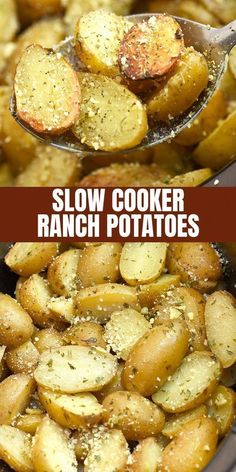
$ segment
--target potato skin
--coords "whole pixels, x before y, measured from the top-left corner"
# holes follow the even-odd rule
[[[20,373],[29,374],[33,372],[37,365],[39,358],[39,352],[30,340],[20,346],[10,350],[9,349],[6,355],[6,362],[10,370],[14,373]]]
[[[145,396],[150,396],[158,389],[177,368],[181,362],[188,349],[189,333],[185,323],[180,320],[173,320],[173,322],[154,327],[138,341],[132,350],[126,362],[123,374],[123,384],[126,389],[130,391],[136,391]]]
[[[159,408],[157,409],[151,401],[142,397],[139,393],[133,392],[120,391],[112,393],[105,398],[103,402],[103,406],[105,410],[104,415],[104,419],[108,424],[110,426],[121,429],[127,440],[136,440],[143,439],[150,436],[156,436],[162,429],[164,425],[165,419],[164,413]]]
[[[194,472],[197,470],[203,470],[215,453],[217,444],[218,434],[217,424],[212,420],[208,418],[201,418],[188,423],[171,442],[165,449],[162,454],[162,458],[159,470],[162,472]]]
[[[0,343],[7,346],[7,347],[12,348],[19,346],[28,340],[32,336],[33,332],[33,325],[32,320],[26,311],[11,297],[7,295],[0,293]]]
[[[30,400],[30,398],[35,389],[35,383],[30,375],[20,374],[15,374],[8,377],[0,383],[0,400],[1,404],[0,417],[0,424],[10,425],[15,418],[21,413],[23,413]]]
[[[210,243],[171,243],[169,246],[167,256],[167,267],[170,274],[179,274],[182,282],[190,283],[193,288],[205,292],[212,291],[215,287],[222,274],[220,259],[217,253]]]

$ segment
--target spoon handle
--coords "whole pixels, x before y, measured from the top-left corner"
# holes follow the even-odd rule
[[[219,29],[220,30],[215,30],[214,34],[215,38],[214,38],[217,43],[222,45],[225,51],[229,53],[231,50],[236,44],[236,20],[235,20],[224,27]]]

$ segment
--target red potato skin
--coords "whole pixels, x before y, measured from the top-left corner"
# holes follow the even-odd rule
[[[141,23],[134,25],[126,34],[122,43],[119,55],[119,64],[121,71],[126,78],[136,81],[146,79],[159,79],[172,71],[175,67],[180,59],[181,53],[184,47],[184,41],[182,32],[180,28],[176,29],[175,41],[179,43],[179,55],[171,55],[171,48],[167,53],[162,46],[158,45],[158,41],[147,41],[153,31],[146,21]],[[157,18],[159,18],[161,22],[163,18],[168,18],[164,15],[159,15]],[[143,25],[145,25],[145,32],[143,29]]]

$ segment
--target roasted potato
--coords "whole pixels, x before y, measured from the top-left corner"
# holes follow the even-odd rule
[[[92,319],[104,322],[108,320],[113,312],[121,310],[125,307],[130,308],[139,309],[139,306],[136,292],[134,288],[116,283],[109,283],[107,284],[100,284],[96,286],[79,290],[79,291],[76,297],[77,313],[80,318],[84,318],[89,317],[88,322]]]
[[[119,64],[121,72],[129,79],[134,80],[153,79],[163,77],[176,67],[181,54],[184,48],[183,34],[180,26],[175,19],[169,16],[160,14],[158,17],[154,16],[146,20],[131,27],[124,37],[122,41],[119,53]]]
[[[181,320],[173,320],[172,322],[155,327],[146,333],[135,345],[129,355],[124,368],[123,377],[123,384],[126,390],[139,392],[144,396],[151,396],[160,386],[164,384],[168,377],[173,374],[182,361],[187,351],[188,347],[189,333],[186,324]]]
[[[222,366],[225,368],[232,366],[236,361],[236,302],[234,297],[226,291],[217,291],[210,295],[206,303],[205,314],[206,331],[209,344],[211,349],[221,362]]]
[[[131,463],[128,467],[128,472],[143,472],[145,469],[145,472],[156,472],[158,466],[160,462],[162,450],[156,439],[151,437],[152,438],[147,438],[139,442],[138,446],[135,449],[132,454]]]
[[[37,365],[39,358],[39,352],[30,340],[25,343],[13,349],[8,350],[6,354],[6,363],[10,370],[15,374],[20,373],[29,374],[33,372]]]
[[[15,36],[19,28],[19,24],[16,7],[15,2],[14,0],[0,0],[0,9],[1,13],[0,18],[0,43],[3,42],[11,41]]]
[[[32,320],[27,312],[17,303],[15,299],[6,294],[0,293],[0,343],[10,348],[18,347],[25,342],[29,340],[33,333],[33,325]]]
[[[115,282],[118,280],[120,273],[119,268],[119,264],[122,247],[121,243],[106,243],[96,246],[89,246],[84,249],[81,254],[78,266],[77,274],[82,288],[100,284],[107,282]]]
[[[0,419],[0,424],[11,425],[18,415],[24,412],[26,408],[35,389],[34,381],[30,375],[20,374],[14,374],[16,375],[11,375],[5,379],[0,383],[0,398],[1,402]]]
[[[157,299],[161,296],[170,291],[176,286],[180,285],[180,276],[176,275],[165,274],[161,276],[156,281],[150,284],[142,285],[138,286],[138,298],[141,306],[144,307],[153,308],[157,302]]]
[[[82,61],[92,73],[101,73],[107,76],[113,77],[119,74],[118,59],[121,42],[124,37],[126,32],[132,27],[132,23],[124,18],[106,10],[96,10],[84,15],[79,19],[75,29],[75,47],[78,55]]]
[[[166,412],[178,413],[186,411],[198,406],[208,399],[214,390],[220,378],[222,369],[220,363],[212,353],[207,351],[195,351],[195,352],[186,357],[180,366],[171,377],[152,397],[154,402],[161,406]]]
[[[22,55],[17,67],[14,83],[14,91],[16,99],[16,108],[18,116],[32,128],[37,132],[52,134],[61,134],[73,124],[79,116],[81,92],[79,83],[76,73],[68,62],[61,56],[38,45],[32,45],[27,48]]]
[[[38,390],[39,398],[41,403],[52,419],[62,426],[72,429],[89,428],[101,421],[103,413],[103,407],[97,400],[95,396],[90,393],[80,393],[72,395],[57,393],[40,387]]]
[[[124,309],[124,310],[112,313],[110,321],[106,324],[105,329],[105,339],[107,342],[108,346],[110,346],[113,352],[115,352],[119,358],[126,360],[133,348],[137,341],[149,330],[150,326],[144,315],[132,309]]]
[[[12,186],[14,182],[14,178],[12,174],[11,170],[7,162],[4,163],[0,164],[0,187],[10,187]]]
[[[130,285],[146,284],[152,282],[160,276],[164,268],[168,245],[167,243],[125,243],[122,249],[120,261],[120,270],[122,278]]]
[[[79,78],[82,95],[82,99],[80,113],[80,117],[72,127],[72,131],[79,140],[96,150],[112,151],[129,149],[139,144],[146,135],[148,128],[146,111],[144,107],[137,97],[125,87],[119,84],[110,78],[100,75],[80,73]],[[116,116],[116,120],[114,122],[114,116]]]
[[[33,339],[34,344],[36,348],[39,352],[40,354],[43,352],[52,348],[57,348],[62,347],[65,343],[63,340],[62,334],[55,329],[51,327],[51,328],[42,329],[36,333]]]
[[[194,472],[197,470],[202,471],[204,468],[210,461],[216,451],[218,436],[218,431],[216,423],[212,419],[206,418],[199,418],[185,425],[165,449],[162,454],[161,459],[161,463],[159,467],[160,472],[186,472]]]
[[[74,186],[77,180],[79,179],[81,171],[81,164],[76,155],[62,150],[53,148],[49,146],[41,145],[36,148],[34,159],[27,166],[17,177],[15,183],[16,186],[22,186],[33,187],[37,186],[42,187],[52,186],[53,187],[57,186],[61,187],[70,186]]]
[[[216,285],[221,276],[222,271],[220,257],[210,243],[171,243],[169,246],[167,256],[167,267],[170,274],[175,274],[180,275],[182,282],[189,284],[194,288],[204,292],[212,291]]]
[[[63,296],[59,297],[52,297],[49,302],[47,307],[52,316],[52,319],[58,320],[59,322],[72,323],[74,319],[76,314],[75,311],[75,302],[73,298],[72,297],[68,298],[67,298]]]
[[[169,182],[169,186],[176,187],[194,187],[199,186],[208,179],[212,177],[213,176],[213,172],[208,168],[204,169],[203,167],[203,169],[199,169],[180,175],[178,175],[172,178]]]
[[[40,272],[47,267],[52,260],[56,256],[58,249],[58,244],[54,243],[15,243],[12,247],[7,254],[5,258],[5,263],[9,266],[11,270],[19,274],[20,276],[27,277],[33,274]]]
[[[24,432],[14,427],[5,425],[0,425],[0,457],[11,467],[18,472],[33,472],[34,470],[32,460],[31,450],[32,446],[32,441],[30,436]]]
[[[38,274],[33,274],[24,282],[20,288],[19,295],[19,299],[20,303],[25,310],[29,313],[35,324],[41,327],[49,326],[60,326],[60,322],[57,323],[58,319],[53,316],[52,312],[49,310],[48,305],[51,299],[52,294],[46,280]]]
[[[174,415],[173,415],[168,419],[167,420],[162,431],[162,434],[170,438],[171,439],[177,435],[187,423],[191,422],[196,419],[199,419],[208,415],[208,410],[206,405],[202,405],[198,407],[197,407],[192,410],[182,413]]]
[[[231,389],[224,387],[226,386],[219,385],[208,402],[208,412],[209,416],[216,420],[220,431],[220,435],[224,436],[228,433],[231,428],[236,417],[236,396],[235,392]]]
[[[172,141],[171,143],[167,142],[162,143],[158,145],[153,148],[153,152],[152,161],[157,165],[159,169],[166,173],[166,179],[163,181],[168,183],[171,177],[188,172],[193,170],[193,165],[191,161],[188,156],[189,151],[187,148],[180,145]]]
[[[155,119],[163,121],[168,121],[186,111],[197,99],[203,90],[207,87],[208,81],[208,68],[206,60],[203,55],[192,48],[188,48],[182,57],[176,69],[165,85],[157,89],[149,99],[147,103],[147,112]]]
[[[156,436],[162,429],[164,425],[165,419],[164,413],[149,400],[138,393],[134,392],[120,391],[112,393],[105,398],[103,402],[104,412],[104,419],[110,427],[114,427],[120,429],[128,440],[139,440],[151,436]]]
[[[214,11],[209,11],[206,5],[202,4],[197,0],[181,0],[176,8],[176,14],[181,17],[186,18],[198,22],[202,24],[210,25],[213,27],[219,27],[220,23],[219,19],[215,16]]]
[[[209,136],[202,141],[201,142],[194,151],[193,156],[196,161],[201,165],[205,166],[209,166],[216,171],[225,165],[235,158],[236,154],[235,147],[235,138],[236,116],[236,108],[226,119],[220,122],[220,123]]]
[[[44,414],[38,412],[34,414],[32,413],[18,416],[15,422],[15,425],[18,429],[34,436],[39,425],[44,417]]]
[[[77,272],[81,254],[79,249],[71,249],[64,252],[52,261],[48,268],[47,277],[50,285],[54,293],[64,296],[69,296],[76,290],[78,281],[77,280]]]
[[[47,417],[45,417],[41,422],[37,430],[32,450],[32,459],[35,472],[42,472],[43,469],[46,472],[58,472],[65,469],[69,472],[77,472],[77,463],[75,454],[73,450],[70,446],[68,437],[63,429],[52,420]]]
[[[118,472],[122,472],[126,467],[128,460],[129,455],[128,446],[124,436],[121,431],[115,429],[105,432],[99,436],[92,446],[88,454],[86,459],[84,468],[84,472],[111,472],[115,470]]]
[[[236,6],[234,0],[227,0],[224,2],[217,0],[200,0],[201,3],[211,12],[223,23],[228,23],[236,19]]]
[[[191,125],[190,127],[186,127],[175,139],[176,142],[182,145],[186,146],[190,146],[198,144],[201,141],[205,139],[208,135],[212,133],[217,126],[219,121],[225,117],[227,112],[227,105],[222,91],[217,90],[205,108]]]
[[[39,363],[34,373],[35,379],[38,384],[53,391],[57,391],[63,393],[71,393],[90,392],[99,390],[105,385],[109,383],[116,373],[117,367],[115,358],[106,351],[100,348],[81,346],[66,346],[59,348],[49,350],[42,353],[40,357]]]

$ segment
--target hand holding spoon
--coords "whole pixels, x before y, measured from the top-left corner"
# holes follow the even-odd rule
[[[141,143],[136,147],[125,151],[126,153],[138,150],[143,150],[171,139],[192,123],[203,109],[211,98],[218,86],[224,72],[228,54],[236,43],[236,20],[223,28],[217,29],[188,20],[179,17],[175,17],[182,29],[184,36],[186,48],[192,46],[198,51],[204,54],[208,64],[209,70],[209,81],[208,86],[203,92],[195,103],[185,112],[178,117],[172,120],[170,124],[162,123],[159,122],[155,127],[150,129],[148,133]],[[108,153],[104,151],[96,151],[91,149],[77,140],[72,133],[68,132],[60,136],[53,136],[43,135],[33,130],[17,116],[16,105],[14,95],[11,101],[11,112],[17,122],[28,132],[35,137],[49,145],[64,150],[84,155],[103,155]],[[80,62],[74,50],[73,36],[58,45],[55,50],[63,55],[73,66],[77,71],[84,67]],[[159,14],[141,14],[126,17],[134,23],[139,23]],[[120,154],[119,150],[108,154]]]

